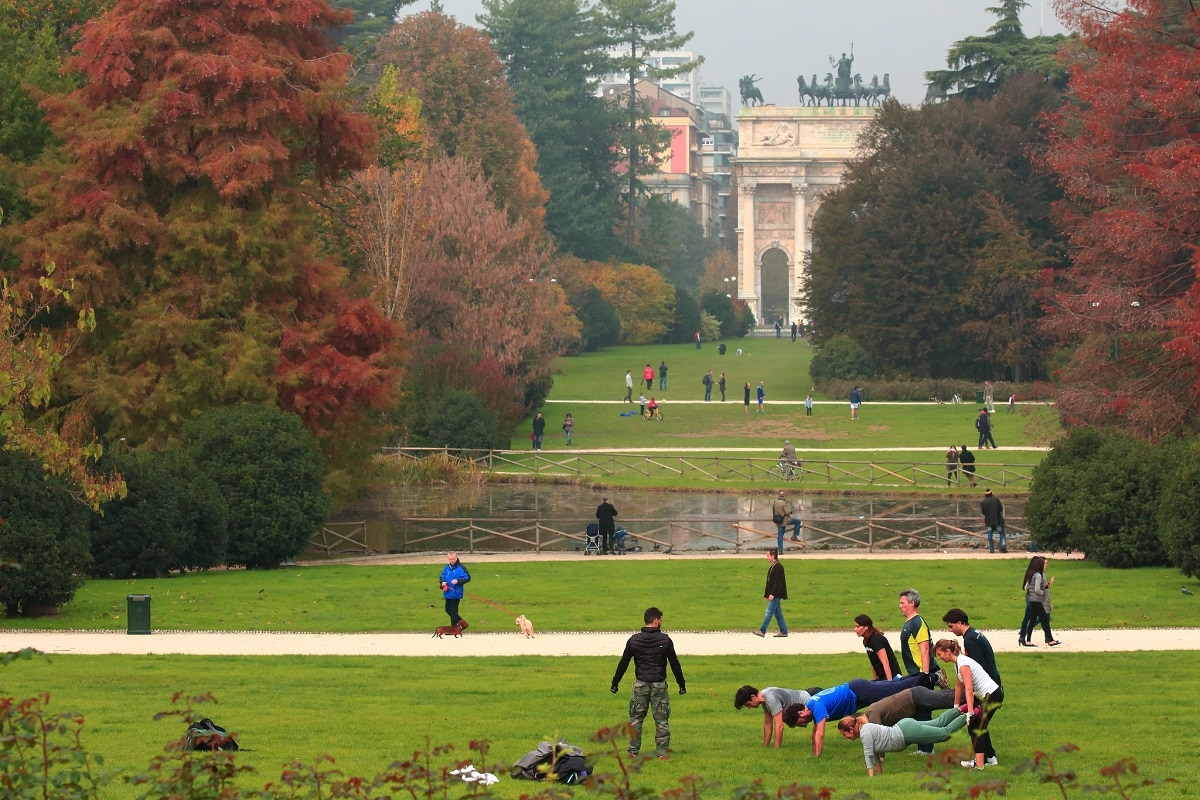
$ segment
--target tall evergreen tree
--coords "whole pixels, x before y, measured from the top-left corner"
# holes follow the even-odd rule
[[[1030,4],[1026,0],[1001,0],[1000,5],[987,8],[998,18],[985,36],[970,36],[953,44],[947,54],[947,70],[926,72],[930,95],[943,97],[952,95],[976,99],[992,97],[1006,80],[1019,73],[1037,75],[1060,90],[1066,87],[1066,71],[1057,58],[1057,52],[1066,39],[1065,35],[1025,37],[1020,20],[1020,12]]]
[[[483,0],[487,13],[479,18],[504,64],[519,116],[538,152],[538,172],[549,195],[545,223],[561,250],[586,259],[605,259],[615,252],[613,233],[620,210],[621,179],[616,170],[624,118],[595,92],[595,81],[609,69],[606,41],[593,13],[579,0]]]
[[[354,16],[350,22],[331,31],[331,39],[354,59],[353,71],[357,74],[360,69],[368,65],[373,58],[376,44],[395,24],[402,8],[411,4],[415,0],[336,0],[332,4],[336,8],[350,10]]]
[[[622,100],[625,119],[624,153],[627,161],[626,180],[627,217],[626,243],[631,246],[635,242],[637,200],[642,193],[639,176],[654,168],[653,160],[661,150],[661,139],[643,104],[637,99],[636,84],[642,77],[654,80],[676,76],[688,72],[702,64],[702,58],[672,66],[658,67],[650,66],[645,60],[648,53],[682,49],[694,37],[692,32],[681,34],[676,31],[674,15],[676,4],[671,0],[599,0],[597,8],[600,25],[605,32],[615,53],[613,62],[617,70],[628,75],[626,94]]]

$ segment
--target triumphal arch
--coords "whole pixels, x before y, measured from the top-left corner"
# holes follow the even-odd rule
[[[737,202],[737,297],[748,304],[760,324],[771,324],[781,316],[785,326],[804,321],[801,280],[806,254],[811,248],[811,224],[825,194],[839,184],[847,161],[855,156],[858,137],[878,111],[876,107],[847,105],[790,107],[760,106],[743,108],[737,118],[739,129],[738,156],[732,160]]]

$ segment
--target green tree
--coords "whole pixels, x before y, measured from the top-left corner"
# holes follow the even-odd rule
[[[352,21],[331,31],[331,40],[353,57],[355,66],[353,70],[356,74],[370,63],[374,57],[376,44],[394,25],[402,8],[411,4],[415,0],[337,0],[330,4],[339,9],[350,10],[353,14]]]
[[[0,602],[10,615],[36,612],[39,607],[53,607],[68,602],[82,583],[88,564],[88,527],[90,512],[86,506],[78,502],[60,479],[46,475],[38,461],[26,454],[5,449],[5,442],[0,438]]]
[[[218,487],[229,515],[227,562],[253,568],[271,568],[302,551],[327,517],[331,506],[323,488],[324,462],[315,441],[296,416],[277,409],[243,405],[209,411],[185,426],[183,435],[188,455],[202,473]]]
[[[1025,279],[1037,265],[1061,266],[1065,246],[1049,222],[1051,205],[1060,195],[1050,178],[1037,174],[1027,151],[1038,136],[1039,116],[1060,102],[1055,90],[1026,78],[1009,81],[992,101],[962,101],[912,108],[886,103],[862,137],[863,156],[849,164],[841,186],[827,196],[813,225],[814,247],[804,277],[810,317],[821,341],[842,333],[853,336],[888,372],[917,377],[1000,377],[996,373],[1044,363],[1048,346],[1006,332],[1016,344],[1006,363],[996,364],[997,355],[983,336],[965,338],[963,324],[996,322],[1005,331],[1015,318],[1032,328],[1043,313],[1037,300],[1027,292]],[[976,271],[991,268],[1003,258],[1012,277],[1001,288]],[[992,292],[982,299],[971,287]]]
[[[832,380],[865,380],[878,374],[877,365],[866,351],[852,337],[845,335],[838,335],[831,338],[813,354],[810,366],[810,377],[817,383]]]
[[[469,449],[485,450],[508,446],[508,441],[500,441],[499,422],[495,414],[489,411],[477,397],[469,392],[450,389],[442,392],[425,404],[419,426],[414,429],[413,443],[420,446],[448,447],[454,449]]]
[[[606,42],[592,11],[579,0],[484,0],[485,15],[478,18],[502,61],[520,119],[537,151],[537,170],[548,193],[545,224],[561,250],[585,259],[605,260],[618,251],[613,231],[621,212],[621,179],[616,169],[624,117],[594,92],[594,82],[609,69]]]
[[[1034,469],[1032,490],[1026,506],[1026,518],[1033,538],[1043,547],[1083,551],[1088,558],[1105,566],[1124,568],[1169,564],[1158,532],[1157,518],[1162,490],[1171,462],[1167,451],[1123,434],[1109,434],[1086,428],[1076,428]]]
[[[1189,577],[1200,577],[1200,446],[1196,442],[1172,443],[1174,469],[1165,477],[1158,508],[1157,521],[1160,539],[1171,563]]]
[[[217,486],[180,451],[159,452],[147,450],[114,456],[113,462],[124,478],[129,489],[127,496],[103,505],[103,515],[93,516],[91,528],[90,549],[92,561],[88,574],[109,578],[161,577],[175,570],[217,567],[225,562],[228,535],[226,507]]]
[[[637,202],[644,192],[638,177],[654,168],[654,160],[662,147],[661,132],[650,119],[636,92],[636,82],[644,77],[653,80],[681,75],[698,67],[703,59],[665,67],[652,67],[645,62],[646,55],[656,52],[683,49],[693,37],[693,33],[679,34],[675,28],[675,3],[671,0],[599,0],[596,8],[599,22],[609,45],[617,51],[612,62],[616,70],[629,76],[623,102],[625,133],[623,140],[627,182],[625,200],[627,205],[626,244],[631,247],[635,242]]]
[[[718,250],[718,243],[713,239],[705,237],[703,230],[690,211],[672,200],[661,196],[652,196],[644,203],[638,236],[629,260],[651,266],[663,274],[679,292],[697,295],[706,260]]]
[[[582,330],[578,350],[584,352],[594,351],[616,343],[620,340],[620,321],[613,306],[603,298],[599,290],[592,286],[580,286],[573,294],[567,294],[572,307],[582,326]]]
[[[947,64],[950,69],[926,72],[930,97],[960,96],[973,99],[985,99],[994,96],[1004,82],[1017,74],[1026,73],[1053,85],[1060,90],[1065,89],[1067,77],[1066,70],[1056,55],[1068,37],[1064,35],[1025,37],[1020,21],[1020,12],[1030,4],[1025,0],[1001,0],[1000,5],[987,8],[998,18],[985,36],[971,36],[957,42],[948,51]]]

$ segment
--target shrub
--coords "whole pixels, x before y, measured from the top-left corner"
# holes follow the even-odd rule
[[[302,551],[329,513],[330,505],[322,487],[323,461],[315,442],[296,416],[276,409],[245,405],[209,411],[184,427],[183,435],[190,458],[219,489],[229,513],[228,562],[254,568],[272,567]]]
[[[1200,444],[1175,444],[1171,450],[1176,457],[1169,459],[1178,466],[1165,478],[1157,516],[1160,540],[1172,564],[1189,577],[1200,577]]]
[[[620,321],[614,308],[595,287],[585,286],[570,296],[570,301],[582,326],[582,332],[578,347],[582,351],[594,351],[618,343],[620,336]]]
[[[10,615],[36,613],[40,607],[54,607],[70,601],[81,584],[89,562],[88,528],[91,511],[85,504],[71,495],[62,481],[45,473],[38,462],[23,453],[4,450],[0,441],[0,602]]]
[[[500,446],[498,420],[472,393],[456,390],[446,390],[434,400],[432,397],[413,430],[414,443],[420,446],[445,447],[456,449],[480,449],[485,450]]]
[[[810,375],[815,382],[838,379],[847,380],[861,380],[872,377],[877,374],[877,368],[869,354],[849,336],[838,335],[833,337],[813,355],[810,367]]]
[[[699,329],[703,341],[712,342],[720,338],[721,326],[720,321],[707,312],[702,311]]]
[[[1082,551],[1091,559],[1104,566],[1121,568],[1162,565],[1169,563],[1156,527],[1156,514],[1168,459],[1160,448],[1125,436],[1081,428],[1073,430],[1034,470],[1031,495],[1026,505],[1026,519],[1032,534],[1042,546]]]
[[[183,453],[143,451],[114,458],[115,468],[124,476],[128,489],[127,497],[105,504],[103,516],[94,516],[91,528],[91,575],[121,578],[162,576],[173,570],[215,567],[225,562],[227,543],[227,515],[220,491]]]

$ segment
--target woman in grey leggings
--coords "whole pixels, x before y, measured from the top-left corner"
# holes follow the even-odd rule
[[[870,777],[883,773],[883,757],[885,752],[900,752],[912,744],[932,744],[948,741],[954,732],[966,726],[968,717],[959,709],[953,708],[944,712],[935,720],[924,722],[904,718],[891,727],[868,722],[865,715],[843,717],[839,722],[838,729],[842,736],[849,740],[861,739],[863,746],[866,767]]]

